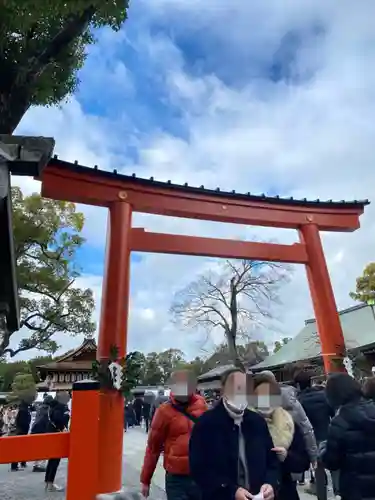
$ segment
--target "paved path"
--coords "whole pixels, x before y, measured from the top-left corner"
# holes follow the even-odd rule
[[[13,472],[9,472],[9,465],[0,465],[0,500],[43,500],[52,499],[61,500],[65,499],[65,493],[52,493],[46,494],[44,490],[44,474],[40,473],[33,473],[31,470],[31,464],[25,471]],[[139,479],[146,443],[146,434],[144,430],[138,429],[130,429],[124,436],[123,479],[123,486],[132,490],[137,489],[139,492]],[[164,472],[162,466],[158,464],[151,490],[150,500],[165,500],[164,485]],[[67,460],[62,460],[57,474],[56,481],[57,484],[64,486],[66,482],[67,464]],[[91,478],[82,478],[83,482]]]
[[[43,500],[52,499],[61,500],[65,499],[65,493],[54,493],[46,494],[44,490],[44,474],[31,472],[31,467],[23,471],[13,473],[9,472],[9,466],[0,464],[0,500]],[[147,437],[144,429],[130,429],[124,436],[123,479],[124,487],[134,490],[139,490],[139,477],[144,455]],[[164,472],[160,460],[154,476],[151,492],[150,500],[166,500],[164,489]],[[59,485],[65,485],[66,479],[67,461],[63,460],[60,465],[57,476],[56,481]],[[300,500],[314,500],[317,498],[300,491]],[[91,478],[82,478],[83,482]]]

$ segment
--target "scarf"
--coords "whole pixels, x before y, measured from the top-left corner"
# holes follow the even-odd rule
[[[292,417],[287,411],[280,407],[274,410],[269,416],[264,416],[275,447],[282,447],[288,450],[292,442],[294,433],[294,422]]]
[[[223,399],[223,403],[224,407],[229,415],[234,421],[238,426],[242,423],[244,412],[246,410],[240,410],[229,403],[225,397]]]

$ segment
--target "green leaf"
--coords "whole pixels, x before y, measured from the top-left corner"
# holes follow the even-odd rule
[[[36,394],[36,385],[32,374],[17,374],[14,379],[12,386],[12,392],[8,400],[15,401],[25,401],[31,403],[35,400]]]
[[[375,261],[366,266],[361,276],[357,278],[356,283],[356,291],[350,293],[350,297],[355,300],[372,306],[375,302]]]
[[[13,356],[21,352],[33,349],[54,353],[60,347],[56,340],[57,335],[77,335],[92,336],[96,327],[92,319],[95,304],[92,290],[79,288],[76,284],[76,280],[80,275],[80,269],[76,263],[77,252],[85,241],[81,234],[84,222],[83,214],[77,212],[73,203],[45,199],[36,194],[24,197],[19,188],[12,188],[13,214],[13,226],[17,267],[17,277],[20,295],[21,327],[28,329],[28,335],[20,341],[15,349],[9,349],[11,337],[4,337],[0,342],[0,356],[7,353]]]
[[[0,115],[0,133],[12,133],[27,110],[32,105],[53,105],[58,104],[75,92],[79,83],[77,73],[84,64],[87,46],[95,42],[95,29],[107,27],[117,32],[127,18],[128,0],[77,0],[73,1],[51,0],[9,0],[0,3],[0,47],[1,59],[0,68],[1,72],[0,93],[1,100]]]

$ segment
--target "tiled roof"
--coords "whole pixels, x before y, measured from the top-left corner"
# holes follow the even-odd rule
[[[63,361],[51,362],[37,368],[47,370],[63,371],[66,370],[72,371],[73,370],[81,371],[80,370],[86,371],[87,370],[91,370],[93,361],[87,360],[89,361],[76,361]]]
[[[96,353],[97,346],[95,340],[91,338],[88,338],[83,341],[81,345],[77,348],[69,351],[59,358],[56,362],[60,363],[63,361],[72,361],[74,360],[82,354],[86,352],[91,352],[95,351]]]
[[[341,200],[340,201],[315,199],[317,200],[297,199],[290,197],[270,196],[265,194],[243,193],[238,193],[234,190],[230,191],[222,190],[219,187],[215,189],[207,189],[203,185],[199,187],[189,186],[187,182],[183,185],[172,183],[171,179],[166,182],[157,181],[152,177],[148,179],[139,177],[134,173],[130,175],[119,174],[116,170],[111,171],[99,169],[96,164],[93,168],[80,165],[77,160],[73,163],[60,160],[56,155],[50,161],[49,165],[84,174],[90,173],[102,177],[125,182],[151,187],[158,187],[162,189],[171,189],[187,193],[199,193],[219,197],[232,198],[242,200],[254,201],[271,203],[280,205],[307,206],[315,206],[323,208],[340,208],[355,208],[362,207],[369,204],[369,200],[353,200],[349,201]]]
[[[319,341],[315,319],[310,319],[305,322],[305,327],[289,342],[285,345],[276,353],[269,356],[262,362],[252,367],[252,369],[263,369],[282,366],[293,362],[317,358],[321,355],[321,349]],[[358,348],[375,344],[375,314],[371,306],[364,304],[360,304],[339,312],[342,327],[347,349],[351,349]]]
[[[53,361],[36,367],[39,369],[54,370],[62,371],[67,370],[81,369],[84,370],[91,370],[92,366],[92,360],[80,360],[80,356],[87,353],[91,353],[96,355],[96,351],[97,347],[94,339],[89,338],[84,340],[78,348],[70,350]]]
[[[199,376],[197,381],[202,381],[208,379],[217,377],[221,377],[226,371],[234,367],[234,365],[230,364],[226,364],[224,365],[220,365]]]

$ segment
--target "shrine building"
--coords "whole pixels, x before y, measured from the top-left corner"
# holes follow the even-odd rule
[[[321,344],[319,339],[316,319],[305,319],[305,324],[300,332],[277,352],[269,356],[263,361],[251,367],[253,371],[269,370],[273,371],[277,379],[282,382],[290,381],[294,363],[303,362],[306,367],[316,370],[317,376],[324,374]],[[346,352],[355,354],[357,367],[360,371],[362,376],[371,376],[372,368],[375,364],[375,307],[370,304],[358,304],[338,312],[345,342]]]
[[[315,318],[305,320],[303,329],[277,352],[270,355],[261,362],[256,364],[250,364],[246,367],[255,373],[264,370],[271,370],[279,382],[287,382],[291,380],[293,367],[297,363],[303,364],[304,368],[316,371],[316,378],[325,378],[321,348]],[[375,305],[358,304],[338,312],[347,351],[352,354],[356,353],[357,364],[362,376],[370,376],[375,365]],[[198,390],[219,390],[221,386],[221,377],[228,369],[233,368],[233,364],[224,364],[216,367],[198,377]]]
[[[41,381],[37,386],[39,392],[46,391],[52,392],[65,390],[70,391],[74,382],[92,378],[92,363],[96,360],[97,346],[94,339],[86,339],[77,349],[71,350],[56,360],[41,366],[37,367]]]

